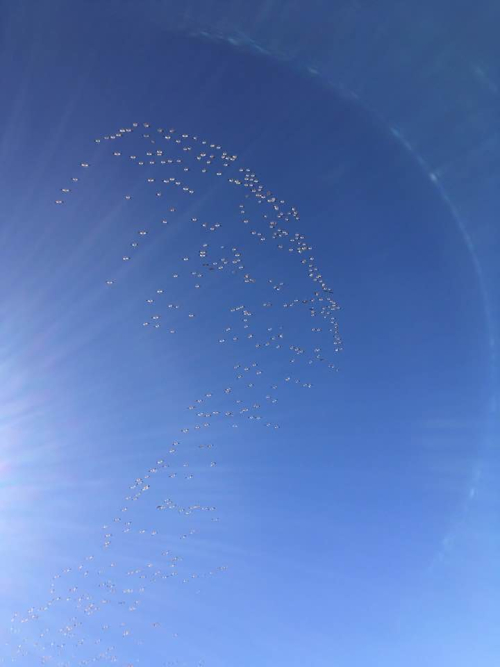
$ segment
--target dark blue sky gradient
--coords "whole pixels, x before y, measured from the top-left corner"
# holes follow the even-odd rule
[[[499,583],[493,564],[499,547],[492,522],[493,500],[475,506],[478,481],[496,473],[484,463],[490,434],[491,362],[484,298],[474,263],[453,212],[416,152],[409,150],[369,106],[303,70],[300,56],[287,63],[217,40],[166,31],[149,11],[113,10],[96,3],[21,5],[6,12],[0,72],[4,104],[0,110],[2,204],[0,281],[3,429],[0,475],[0,591],[0,655],[9,665],[14,641],[9,630],[11,613],[44,604],[53,574],[99,551],[101,527],[112,519],[131,481],[154,463],[185,422],[185,407],[223,375],[222,363],[231,353],[210,351],[209,329],[223,300],[243,297],[221,278],[192,302],[209,322],[178,337],[155,336],[141,328],[145,294],[193,242],[189,231],[173,230],[148,246],[146,259],[125,270],[118,263],[130,240],[129,221],[146,222],[152,210],[131,207],[132,215],[111,209],[131,173],[112,163],[109,146],[95,146],[93,139],[136,121],[205,137],[238,156],[238,165],[252,168],[273,193],[299,208],[298,228],[313,245],[315,259],[341,307],[338,317],[344,350],[336,356],[339,373],[314,372],[314,389],[299,394],[283,388],[276,417],[282,428],[272,435],[251,424],[234,432],[216,431],[218,468],[212,477],[203,472],[196,491],[217,507],[220,521],[205,532],[190,554],[195,571],[226,564],[229,569],[190,588],[175,583],[147,593],[134,642],[117,635],[118,665],[262,666],[490,665],[498,651],[498,605],[490,589]],[[92,165],[62,207],[53,204],[83,159]],[[250,260],[263,274],[273,276],[273,258],[255,251]],[[145,563],[149,548],[132,544],[122,558]],[[215,195],[205,206],[232,224]],[[38,665],[42,656],[34,648],[19,664]],[[49,611],[47,625],[56,628],[65,615]],[[303,283],[293,274],[289,282],[300,294]],[[118,277],[112,291],[104,283],[114,271]],[[22,632],[33,642],[36,634],[28,623]],[[158,520],[145,512],[138,517],[146,524]],[[161,619],[161,631],[150,631],[154,619]]]

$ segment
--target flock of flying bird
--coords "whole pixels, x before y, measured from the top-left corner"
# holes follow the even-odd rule
[[[62,667],[108,663],[137,667],[129,640],[136,640],[135,650],[139,651],[144,630],[136,631],[135,621],[141,608],[141,618],[152,586],[199,585],[203,578],[219,576],[228,565],[214,562],[204,571],[191,571],[186,543],[202,533],[210,537],[209,526],[220,521],[216,507],[207,499],[190,498],[188,484],[195,476],[217,468],[216,446],[209,434],[251,423],[273,431],[281,426],[275,414],[287,414],[279,405],[288,388],[311,389],[310,371],[315,367],[337,370],[328,353],[342,350],[335,312],[339,308],[313,257],[312,250],[300,228],[298,211],[267,189],[252,169],[240,167],[237,156],[202,138],[144,124],[135,123],[94,141],[112,154],[105,158],[124,162],[131,185],[121,196],[121,206],[139,205],[143,222],[130,234],[128,250],[120,254],[115,271],[105,282],[110,291],[131,279],[128,270],[143,255],[160,281],[137,307],[137,326],[143,326],[145,336],[165,336],[165,344],[182,345],[185,340],[198,340],[198,345],[213,346],[213,361],[219,368],[210,387],[199,393],[187,407],[186,420],[176,429],[164,455],[151,463],[131,484],[115,516],[103,526],[102,543],[76,567],[64,569],[53,577],[46,604],[15,614],[12,620],[13,662],[31,661]],[[81,162],[79,176],[74,176],[55,201],[56,206],[71,206],[71,195],[94,164]],[[169,249],[186,239],[187,249],[166,263],[161,261],[167,237]],[[165,628],[161,616],[149,623],[149,629],[174,639],[176,634]],[[138,547],[143,558],[132,568],[130,554],[137,560]],[[164,665],[182,664],[164,657]]]

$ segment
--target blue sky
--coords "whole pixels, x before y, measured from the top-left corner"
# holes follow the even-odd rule
[[[1,109],[2,253],[0,289],[3,411],[0,478],[0,636],[5,664],[39,665],[46,654],[55,656],[46,664],[71,665],[97,656],[104,665],[113,654],[121,665],[340,665],[490,664],[497,653],[496,555],[494,472],[485,462],[490,414],[490,362],[483,294],[474,264],[451,208],[413,153],[368,109],[300,70],[300,57],[293,66],[215,41],[165,31],[149,17],[82,4],[73,10],[55,4],[42,11],[29,3],[8,10],[0,69],[6,105]],[[301,213],[293,228],[312,245],[314,261],[341,308],[336,314],[344,349],[336,354],[329,333],[311,331],[307,304],[283,313],[283,301],[310,298],[314,289],[299,258],[284,256],[268,240],[261,244],[241,223],[242,189],[198,173],[199,161],[174,146],[171,154],[184,159],[197,192],[190,198],[161,183],[162,198],[152,196],[163,168],[157,164],[139,168],[124,156],[145,151],[160,127],[193,147],[203,140],[239,157],[227,167],[229,177],[238,178],[238,168],[249,168],[272,194]],[[261,413],[269,428],[245,419],[211,419],[210,435],[180,432],[193,419],[186,407],[204,396],[203,410],[233,411],[237,364],[273,377],[259,395],[249,386],[237,394],[246,406],[271,395]],[[244,339],[239,304],[251,309],[257,338],[286,331],[286,340],[312,351],[320,338],[322,354],[335,362],[337,373],[318,362],[308,368],[302,356],[290,372],[288,350],[255,349]],[[151,493],[130,508],[131,533],[123,533],[121,511],[132,482],[167,457],[178,440],[176,478],[154,473]],[[241,253],[257,284],[247,285],[225,269],[210,276],[199,253],[206,240],[211,260]],[[148,584],[137,610],[128,612],[127,583],[132,579],[135,599],[142,580],[129,571],[154,571],[174,557],[180,575]],[[43,606],[57,594],[72,599],[53,605],[34,622],[10,624],[13,613]],[[102,599],[105,580],[121,589],[92,616],[82,608]],[[76,618],[85,623],[74,641],[59,632]],[[184,517],[176,510],[193,504],[216,509]],[[135,130],[118,140],[104,140],[124,126]],[[285,381],[296,370],[311,389]],[[75,586],[89,595],[74,608]],[[252,225],[258,205],[244,202]],[[174,511],[156,509],[166,498],[175,504]],[[111,546],[103,550],[103,533],[114,533]],[[205,220],[223,225],[212,232],[200,225]],[[151,313],[161,313],[161,328],[155,331]],[[26,646],[27,656],[15,655],[18,642]],[[198,290],[192,270],[204,273]],[[262,308],[263,299],[273,299],[273,309]]]

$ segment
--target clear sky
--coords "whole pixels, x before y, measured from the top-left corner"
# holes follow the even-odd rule
[[[491,495],[495,471],[484,462],[490,436],[490,353],[484,297],[477,270],[449,200],[418,158],[363,102],[343,94],[301,67],[300,54],[292,64],[215,39],[166,31],[152,13],[95,4],[22,3],[5,11],[0,68],[2,84],[0,322],[2,429],[0,456],[0,656],[5,664],[40,665],[111,664],[141,666],[331,667],[493,664],[498,652],[498,531],[493,522],[497,499]]]

